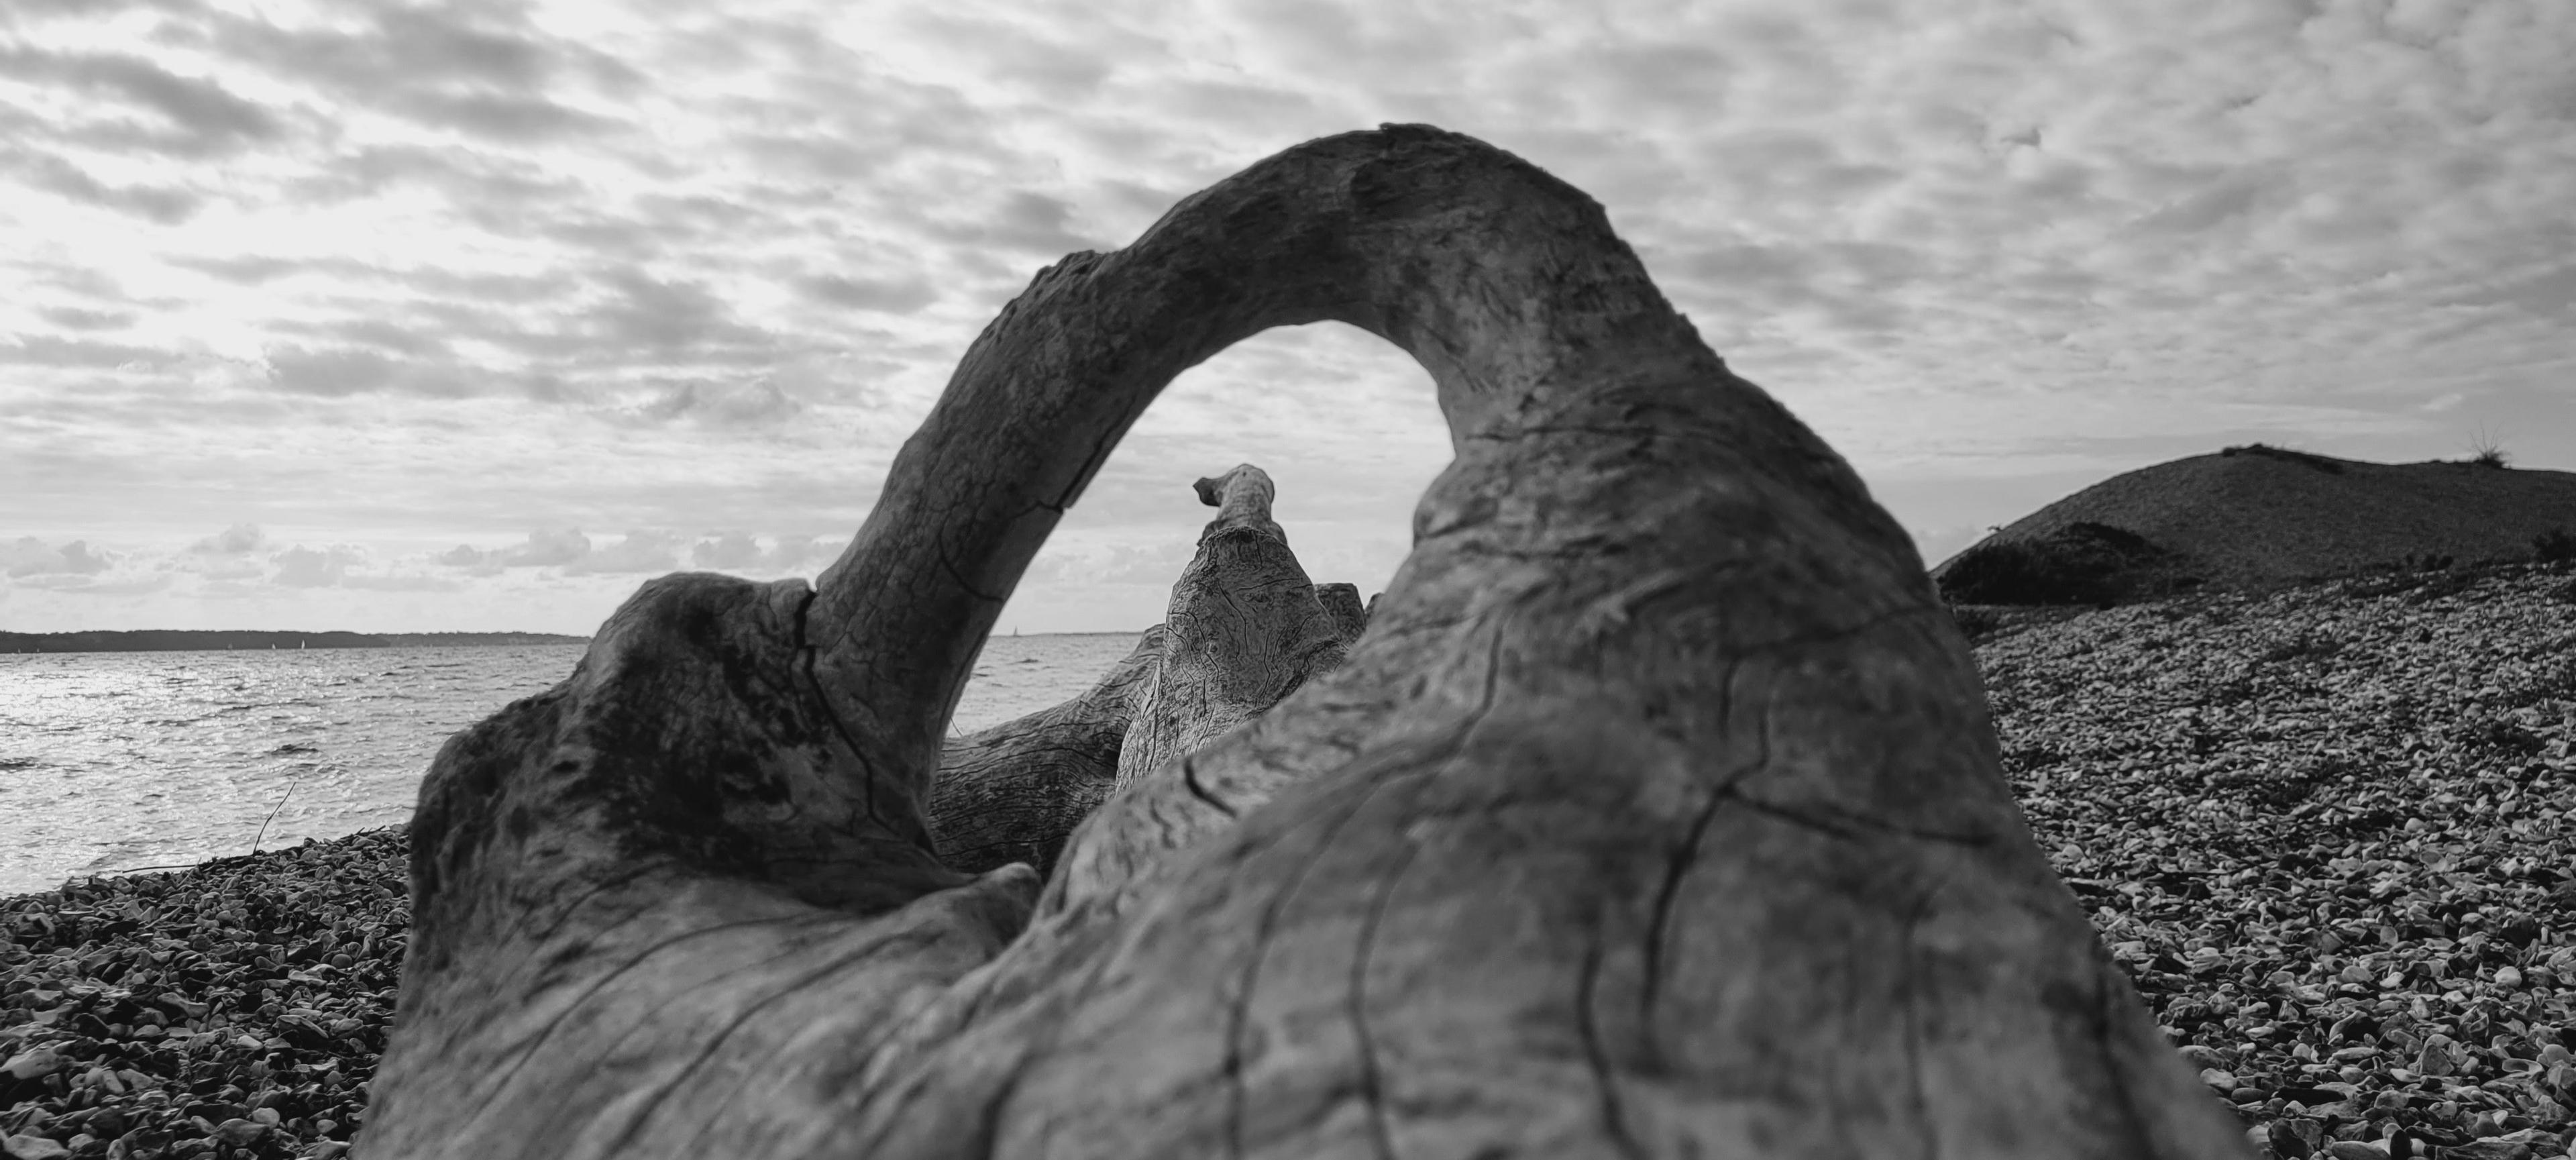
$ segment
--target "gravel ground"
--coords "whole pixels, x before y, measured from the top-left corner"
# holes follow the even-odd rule
[[[2576,850],[2576,579],[2543,568],[2392,574],[2252,596],[2214,596],[2091,613],[2005,632],[1978,647],[2009,775],[2038,838],[2178,1048],[2279,1157],[2562,1157],[2576,1141]]]
[[[2253,596],[2219,595],[2068,616],[2013,614],[1979,646],[2009,775],[2040,840],[2180,1051],[2276,1157],[2551,1160],[2576,1142],[2576,709],[2576,579],[2561,571],[2511,568],[2373,577]],[[168,874],[97,880],[0,902],[0,1130],[10,1157],[331,1157],[347,1149],[390,1018],[408,921],[402,831],[388,829]]]
[[[260,855],[214,861],[184,872],[83,881],[54,892],[0,900],[0,1117],[6,1152],[17,1160],[51,1157],[337,1156],[363,1120],[367,1086],[392,1015],[408,922],[406,844],[400,830],[382,830]]]

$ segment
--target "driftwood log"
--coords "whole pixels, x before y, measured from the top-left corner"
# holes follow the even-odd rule
[[[1315,586],[1317,598],[1334,623],[1337,635],[1346,646],[1355,642],[1365,629],[1368,616],[1359,598],[1356,585],[1348,583],[1326,583]]]
[[[1202,501],[1221,510],[1201,532],[1194,558],[1175,587],[1162,627],[1166,635],[1153,679],[1144,687],[1117,763],[1117,784],[1127,785],[1265,712],[1309,680],[1339,665],[1348,651],[1342,623],[1325,607],[1272,516],[1275,488],[1267,474],[1248,463],[1194,485]],[[1192,784],[1185,765],[1181,782]]]
[[[1027,863],[1042,877],[1051,871],[1064,840],[1114,787],[1119,758],[1137,701],[1154,679],[1167,632],[1159,625],[1145,632],[1134,649],[1082,695],[1055,706],[944,743],[927,816],[944,865],[977,874],[1016,862]]]
[[[571,679],[452,740],[429,773],[413,828],[413,943],[360,1154],[393,1157],[814,1157],[1592,1156],[2069,1158],[2246,1156],[2241,1131],[2166,1045],[2032,841],[2002,778],[1976,669],[1907,538],[1824,443],[1709,351],[1583,194],[1491,146],[1423,127],[1395,126],[1298,145],[1184,201],[1126,249],[1051,266],[975,342],[846,554],[812,586],[681,575],[650,582],[604,626]],[[1332,318],[1373,331],[1429,369],[1457,454],[1417,507],[1414,547],[1348,659],[1245,726],[1143,770],[1095,808],[1046,880],[1017,864],[972,877],[940,862],[925,816],[945,722],[994,617],[1038,546],[1142,408],[1176,373],[1259,329]]]

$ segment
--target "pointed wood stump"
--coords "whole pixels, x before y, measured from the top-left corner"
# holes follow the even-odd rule
[[[1174,588],[1163,626],[1168,636],[1152,679],[1144,685],[1117,766],[1117,784],[1127,785],[1262,714],[1312,678],[1339,666],[1348,650],[1338,621],[1324,606],[1272,517],[1275,485],[1261,469],[1246,464],[1195,485],[1202,502],[1221,509],[1199,536],[1197,553]]]
[[[1489,145],[1420,126],[1394,126],[1301,144],[1185,200],[1126,249],[1051,266],[977,338],[845,556],[811,588],[689,575],[651,582],[601,630],[573,678],[452,740],[431,771],[413,827],[414,939],[360,1154],[397,1157],[1287,1157],[2174,1158],[2248,1155],[2235,1122],[2166,1046],[2030,837],[2002,778],[1977,672],[1908,539],[1825,444],[1708,350],[1582,193]],[[1068,841],[1049,879],[1015,864],[974,877],[940,863],[927,816],[945,723],[985,635],[1033,553],[1141,409],[1179,372],[1260,329],[1333,318],[1383,335],[1430,371],[1457,455],[1416,509],[1414,549],[1345,662],[1209,744],[1136,764]]]
[[[1270,709],[1288,693],[1339,663],[1364,626],[1352,584],[1311,586],[1271,515],[1275,489],[1267,474],[1245,464],[1195,485],[1204,503],[1224,509],[1202,532],[1194,559],[1174,587],[1168,621],[1151,628],[1131,653],[1080,698],[945,743],[928,813],[944,863],[975,873],[1020,860],[1046,876],[1068,836],[1117,783],[1123,761],[1147,769],[1172,752],[1185,752]]]

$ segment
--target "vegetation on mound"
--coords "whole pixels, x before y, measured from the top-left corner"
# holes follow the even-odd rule
[[[2078,521],[2037,539],[2005,539],[1992,537],[1964,551],[1946,565],[1937,580],[1942,596],[1952,604],[2017,605],[2108,605],[2136,598],[2166,595],[2198,587],[2203,581],[2183,573],[2181,556],[2132,532],[2100,522]]]
[[[2499,442],[2486,432],[2482,425],[2480,431],[2471,438],[2471,457],[2467,462],[2473,466],[2494,469],[2503,469],[2509,466],[2509,457]]]

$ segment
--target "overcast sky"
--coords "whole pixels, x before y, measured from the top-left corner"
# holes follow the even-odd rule
[[[1216,2],[1035,4],[782,2],[395,4],[365,0],[5,0],[0,23],[0,628],[591,629],[645,576],[683,568],[810,576],[844,543],[968,342],[1037,269],[1069,251],[1124,245],[1180,197],[1300,140],[1389,121],[1429,121],[1509,148],[1592,194],[1709,341],[1848,456],[1934,562],[1993,525],[2118,471],[2255,439],[2368,460],[2459,458],[2487,438],[2524,466],[2576,469],[2576,6],[2564,0],[2098,0],[1617,4]],[[1381,588],[1405,550],[1410,508],[1447,453],[1426,374],[1378,339],[1331,324],[1259,336],[1185,376],[1148,414],[1041,556],[1000,630],[1134,630],[1155,621],[1205,516],[1188,484],[1244,460],[1275,474],[1281,520],[1314,577]]]

